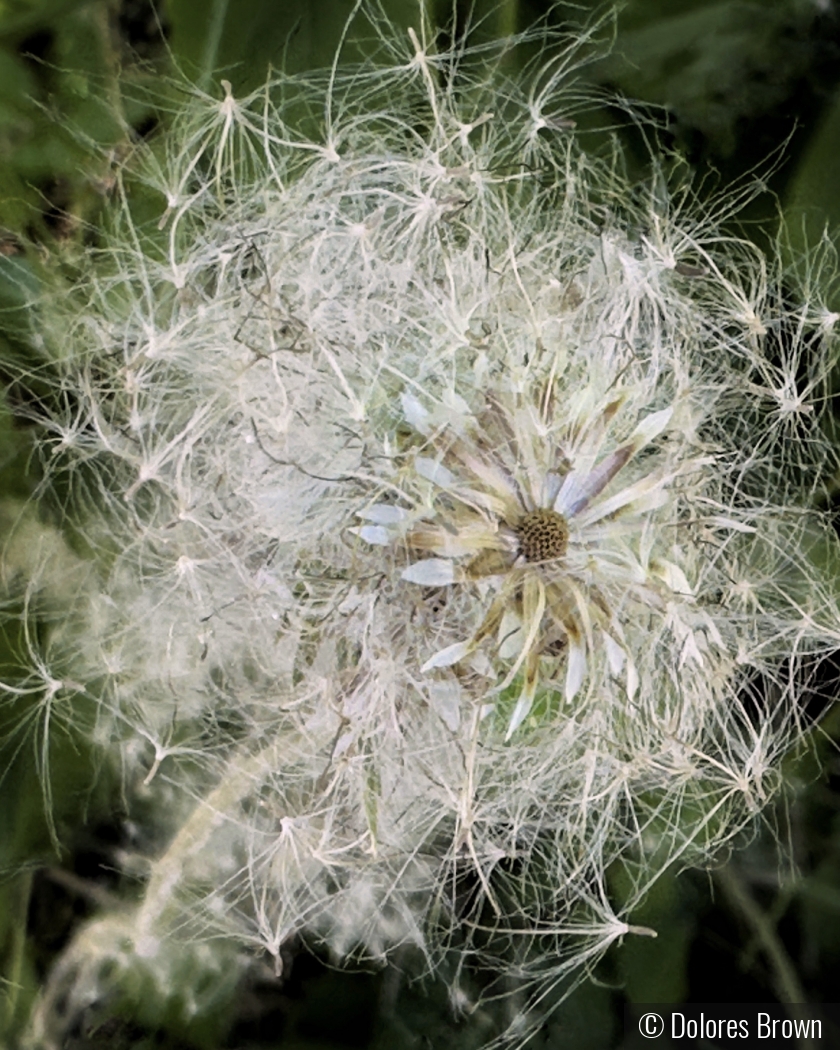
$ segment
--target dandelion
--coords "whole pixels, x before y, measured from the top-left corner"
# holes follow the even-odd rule
[[[76,603],[75,655],[60,679],[88,683],[98,712],[90,734],[121,765],[129,794],[152,818],[145,896],[133,911],[102,917],[68,948],[36,1020],[43,1041],[59,1043],[68,1018],[135,966],[163,998],[175,972],[197,983],[209,946],[223,942],[244,967],[256,949],[281,973],[283,947],[300,935],[337,958],[385,959],[408,945],[432,971],[453,974],[452,1002],[474,1008],[464,961],[495,971],[522,1003],[497,1043],[524,1041],[554,985],[565,987],[634,927],[631,913],[670,863],[707,860],[741,833],[780,785],[779,764],[807,727],[799,687],[823,654],[837,647],[839,618],[827,574],[837,543],[818,501],[836,467],[825,425],[837,335],[814,297],[793,307],[761,253],[723,233],[685,190],[641,192],[622,175],[617,155],[593,156],[576,137],[575,46],[518,86],[494,69],[494,53],[437,52],[421,31],[401,40],[383,28],[389,63],[275,82],[250,98],[195,96],[136,173],[159,207],[148,227],[132,214],[130,194],[72,294],[49,297],[39,313],[40,381],[56,391],[40,418],[48,477],[83,524],[99,582]],[[308,129],[306,114],[321,111],[324,132]]]

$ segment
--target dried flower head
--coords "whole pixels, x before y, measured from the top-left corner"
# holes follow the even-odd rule
[[[451,644],[428,659],[421,671],[461,664],[487,639],[497,635],[499,654],[513,657],[501,683],[487,694],[505,691],[519,676],[522,690],[509,720],[508,739],[531,711],[547,655],[561,656],[565,669],[564,700],[572,701],[587,678],[588,662],[604,653],[613,674],[626,673],[626,697],[631,702],[639,682],[624,623],[635,633],[634,621],[649,621],[652,610],[661,610],[666,566],[682,586],[682,596],[691,601],[691,589],[679,567],[647,557],[643,568],[628,538],[638,538],[643,520],[668,501],[666,486],[697,463],[691,454],[663,471],[664,457],[653,457],[622,486],[610,483],[631,473],[628,465],[669,425],[671,407],[646,416],[624,440],[614,441],[623,428],[615,419],[627,399],[622,388],[607,389],[599,404],[589,405],[585,418],[570,416],[568,404],[558,405],[556,377],[550,376],[547,383],[534,382],[540,402],[526,395],[514,397],[510,408],[493,396],[479,421],[465,413],[460,426],[431,429],[428,413],[406,396],[407,413],[438,455],[413,457],[412,472],[435,487],[428,513],[418,512],[419,522],[403,529],[408,551],[448,556],[423,558],[402,571],[402,578],[426,586],[468,585],[493,577],[499,584],[483,620],[468,640]],[[374,505],[363,515],[384,518],[410,519],[399,506]],[[360,528],[361,536],[375,543],[390,539],[383,525]],[[550,674],[543,684],[557,692]]]
[[[250,98],[194,96],[141,170],[161,212],[149,226],[133,217],[129,198],[75,290],[44,303],[39,320],[43,373],[57,392],[42,422],[49,475],[75,504],[98,560],[98,587],[80,597],[63,656],[97,699],[93,737],[116,754],[170,843],[150,863],[146,895],[134,913],[106,918],[70,948],[41,1010],[42,1028],[55,1032],[55,1004],[92,1001],[119,967],[140,966],[164,995],[178,952],[207,951],[207,931],[270,954],[279,973],[287,940],[301,933],[336,955],[381,958],[410,943],[431,963],[476,958],[525,992],[501,1041],[524,1038],[547,985],[564,981],[631,929],[630,916],[652,882],[671,862],[708,858],[747,825],[779,784],[779,763],[806,725],[799,688],[814,659],[837,645],[839,619],[825,570],[836,543],[817,499],[836,462],[824,428],[838,339],[819,304],[786,305],[771,261],[724,233],[686,190],[643,192],[575,136],[574,49],[546,61],[523,87],[500,78],[493,53],[438,52],[412,32],[405,40],[386,34],[390,63],[278,81]],[[615,897],[606,873],[623,871],[626,893]],[[305,130],[310,112],[323,112],[323,134]]]

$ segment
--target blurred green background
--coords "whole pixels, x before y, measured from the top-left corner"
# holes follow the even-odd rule
[[[116,170],[138,140],[155,135],[167,120],[160,77],[176,70],[217,96],[222,74],[240,92],[261,85],[270,66],[296,71],[330,64],[353,0],[169,0],[154,7],[148,0],[0,0],[0,362],[26,354],[25,313],[52,261],[72,262],[96,238],[96,223],[113,195]],[[582,74],[604,99],[581,132],[597,137],[599,127],[628,124],[621,97],[635,99],[663,125],[660,141],[695,171],[698,196],[758,182],[764,190],[738,219],[738,231],[767,245],[783,228],[790,263],[840,227],[840,14],[834,0],[629,0],[598,30],[597,59]],[[633,922],[658,929],[658,940],[634,939],[618,947],[558,1009],[528,1047],[595,1049],[621,1046],[623,1004],[628,1002],[840,1001],[840,721],[829,713],[801,753],[787,762],[789,788],[758,829],[711,872],[674,872],[663,878]],[[133,831],[122,810],[120,790],[71,725],[55,727],[46,753],[44,728],[26,723],[26,699],[2,697],[0,723],[0,1044],[14,1048],[48,968],[83,920],[135,891],[119,873],[119,857]],[[411,963],[371,973],[338,973],[298,946],[290,945],[284,981],[255,966],[248,981],[220,998],[213,1016],[186,1021],[163,1010],[153,1020],[130,1000],[116,998],[78,1023],[67,1047],[280,1047],[297,1050],[408,1047],[478,1047],[500,1029],[504,1009],[491,1006],[456,1019],[442,983],[410,981]],[[468,30],[472,42],[521,31],[539,19],[559,31],[591,23],[609,12],[604,6],[526,0],[471,4],[428,0],[424,11],[451,41]],[[0,530],[5,532],[39,490],[33,434],[11,402],[0,410]],[[20,681],[27,658],[49,643],[49,623],[7,599],[23,618],[0,638],[0,681]],[[383,0],[382,11],[400,28],[419,24],[420,6],[407,0]],[[813,715],[835,690],[837,665],[814,667]],[[647,147],[632,126],[622,133],[630,165],[643,174]],[[364,48],[351,33],[343,55],[351,62]],[[487,976],[477,972],[466,979],[476,993]],[[829,266],[824,295],[834,297]]]

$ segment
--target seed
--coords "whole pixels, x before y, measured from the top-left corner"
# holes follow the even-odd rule
[[[567,549],[569,532],[566,520],[561,514],[549,509],[537,509],[526,514],[522,519],[517,530],[521,553],[527,561],[532,562],[555,559],[563,556]]]

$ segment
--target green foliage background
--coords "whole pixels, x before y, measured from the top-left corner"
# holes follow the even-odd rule
[[[154,8],[147,0],[0,0],[0,363],[26,358],[25,309],[52,263],[71,264],[95,237],[96,224],[114,187],[114,173],[139,137],[153,135],[166,113],[151,101],[161,96],[161,75],[178,71],[213,94],[223,74],[238,93],[261,84],[270,65],[293,71],[329,65],[354,0],[169,0]],[[606,45],[585,74],[594,86],[641,101],[664,122],[663,142],[697,171],[698,194],[760,178],[768,189],[741,217],[742,229],[765,244],[781,233],[791,265],[807,270],[801,255],[840,228],[840,14],[831,0],[629,0],[599,33]],[[530,1046],[592,1050],[620,1045],[623,1002],[836,1000],[840,969],[840,721],[830,712],[803,752],[788,763],[790,789],[754,839],[710,873],[676,872],[661,881],[634,922],[658,929],[659,938],[628,940],[565,1002]],[[27,697],[2,696],[0,722],[0,1046],[16,1047],[48,967],[83,918],[132,896],[138,888],[116,874],[118,852],[127,842],[120,792],[70,721],[49,727],[27,716]],[[479,1047],[498,1025],[492,1006],[457,1020],[440,984],[413,985],[397,967],[375,974],[340,974],[292,947],[285,981],[257,973],[245,987],[219,989],[213,1010],[186,1024],[176,1010],[142,1011],[142,990],[124,991],[84,1021],[72,1039],[72,1048],[169,1046],[314,1048]],[[452,36],[469,24],[472,41],[522,30],[538,19],[566,30],[606,14],[588,2],[549,5],[541,0],[426,1],[426,15]],[[0,409],[0,530],[5,537],[22,517],[35,527],[38,480],[31,433],[13,402]],[[48,614],[21,606],[18,627],[0,636],[0,682],[22,682],[28,657],[50,643]],[[398,28],[418,24],[421,9],[415,0],[383,0],[382,10]],[[620,108],[605,100],[581,134],[615,124]],[[633,128],[623,133],[628,157],[642,170],[646,151]],[[7,547],[7,565],[26,572],[26,552]],[[364,47],[351,32],[342,58],[352,62]],[[814,673],[834,693],[832,667]]]

